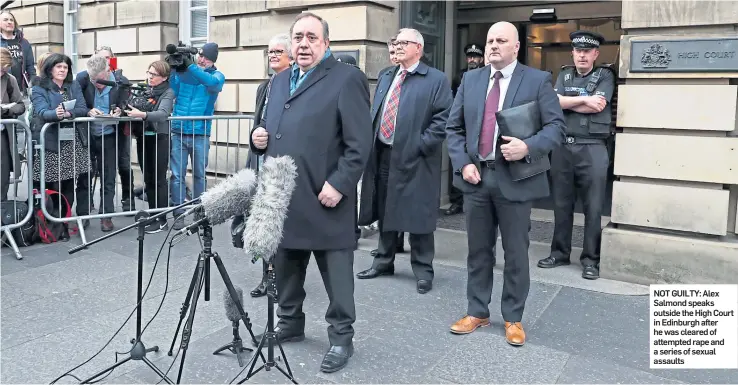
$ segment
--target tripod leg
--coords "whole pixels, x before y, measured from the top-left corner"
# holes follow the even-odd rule
[[[237,304],[237,308],[244,323],[251,337],[253,342],[256,343],[256,338],[252,330],[251,322],[241,303],[238,300],[238,296],[236,291],[221,259],[217,253],[213,255],[216,265],[228,291],[234,303]]]
[[[130,356],[122,360],[115,363],[114,365],[99,372],[85,380],[80,383],[82,384],[90,383],[94,380],[104,374],[111,371],[121,365],[131,360]]]
[[[180,363],[179,371],[177,380],[177,384],[180,383],[187,351],[190,340],[198,300],[203,288],[204,282],[204,274],[199,274],[198,279],[197,286],[191,298],[191,309],[183,330],[180,349],[182,350],[182,357]],[[204,264],[204,257],[199,260]],[[204,270],[200,268],[199,271],[203,272]],[[198,267],[202,267],[201,263]]]
[[[142,359],[143,363],[144,362],[154,371],[167,383],[169,384],[173,384],[173,382],[168,378],[166,376],[162,371],[151,362],[148,358],[144,357]]]
[[[190,301],[196,284],[199,280],[201,273],[203,261],[200,260],[199,259],[195,270],[187,293],[184,301],[180,310],[180,316],[179,320],[170,348],[168,352],[168,356],[172,356],[175,343],[181,327],[183,321],[188,311]]]

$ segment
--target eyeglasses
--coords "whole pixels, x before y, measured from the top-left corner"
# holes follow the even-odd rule
[[[162,75],[159,75],[159,74],[148,71],[147,70],[146,75],[152,77],[157,77]]]
[[[394,46],[399,46],[406,47],[411,43],[418,44],[418,42],[412,41],[401,40],[397,40],[393,42],[392,42]]]
[[[271,50],[267,51],[267,56],[281,56],[286,51],[282,50]]]

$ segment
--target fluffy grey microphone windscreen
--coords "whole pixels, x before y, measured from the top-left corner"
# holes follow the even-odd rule
[[[241,318],[240,313],[236,304],[230,295],[229,291],[226,289],[224,292],[223,296],[225,308],[225,312],[228,319],[233,322],[238,322]],[[243,307],[243,290],[239,287],[234,285],[234,288],[237,293],[238,297],[237,299]]]
[[[221,224],[236,215],[242,215],[248,212],[252,195],[258,180],[252,169],[243,169],[204,192],[201,196],[201,203],[207,217],[211,225]]]
[[[254,259],[262,258],[268,262],[272,259],[282,239],[283,225],[286,218],[289,204],[296,184],[297,167],[290,156],[269,157],[263,164],[255,194],[253,198],[250,213],[245,225],[243,234],[244,248],[245,253]]]

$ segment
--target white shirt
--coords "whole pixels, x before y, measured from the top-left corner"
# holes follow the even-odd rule
[[[386,109],[392,93],[399,80],[403,70],[403,68],[401,64],[399,69],[398,69],[385,97],[383,103],[383,105],[380,117],[383,117],[385,109]],[[379,129],[378,134],[379,139],[383,142],[390,145],[393,143],[394,137],[394,131],[390,138],[385,138],[381,133]],[[405,70],[409,73],[414,71],[419,65],[420,61],[419,61],[414,64]],[[393,124],[395,127],[395,131],[397,127],[395,124],[397,115],[396,114]],[[399,114],[399,104],[398,106],[398,110],[397,114]]]
[[[499,79],[500,83],[500,97],[498,107],[498,111],[503,109],[502,108],[510,81],[512,75],[517,65],[517,61],[514,61],[499,71],[501,72],[503,77]],[[499,125],[496,124],[495,131],[495,137],[493,141],[493,145],[492,152],[485,158],[483,160],[495,160],[496,147],[499,136]],[[487,96],[488,96],[495,82],[494,75],[498,70],[491,66],[490,77],[487,89]]]

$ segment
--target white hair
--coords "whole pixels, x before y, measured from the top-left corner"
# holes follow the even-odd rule
[[[424,40],[423,36],[418,30],[410,28],[403,28],[399,30],[398,35],[404,32],[408,32],[414,34],[417,43],[419,43],[423,48],[424,46]]]
[[[291,49],[291,40],[290,35],[284,33],[273,36],[270,40],[268,44],[270,46],[275,46],[280,45],[284,47],[288,55],[289,59],[293,59]]]
[[[106,58],[98,55],[95,55],[88,59],[86,63],[87,71],[89,75],[90,79],[94,79],[95,77],[109,68],[108,62]]]

